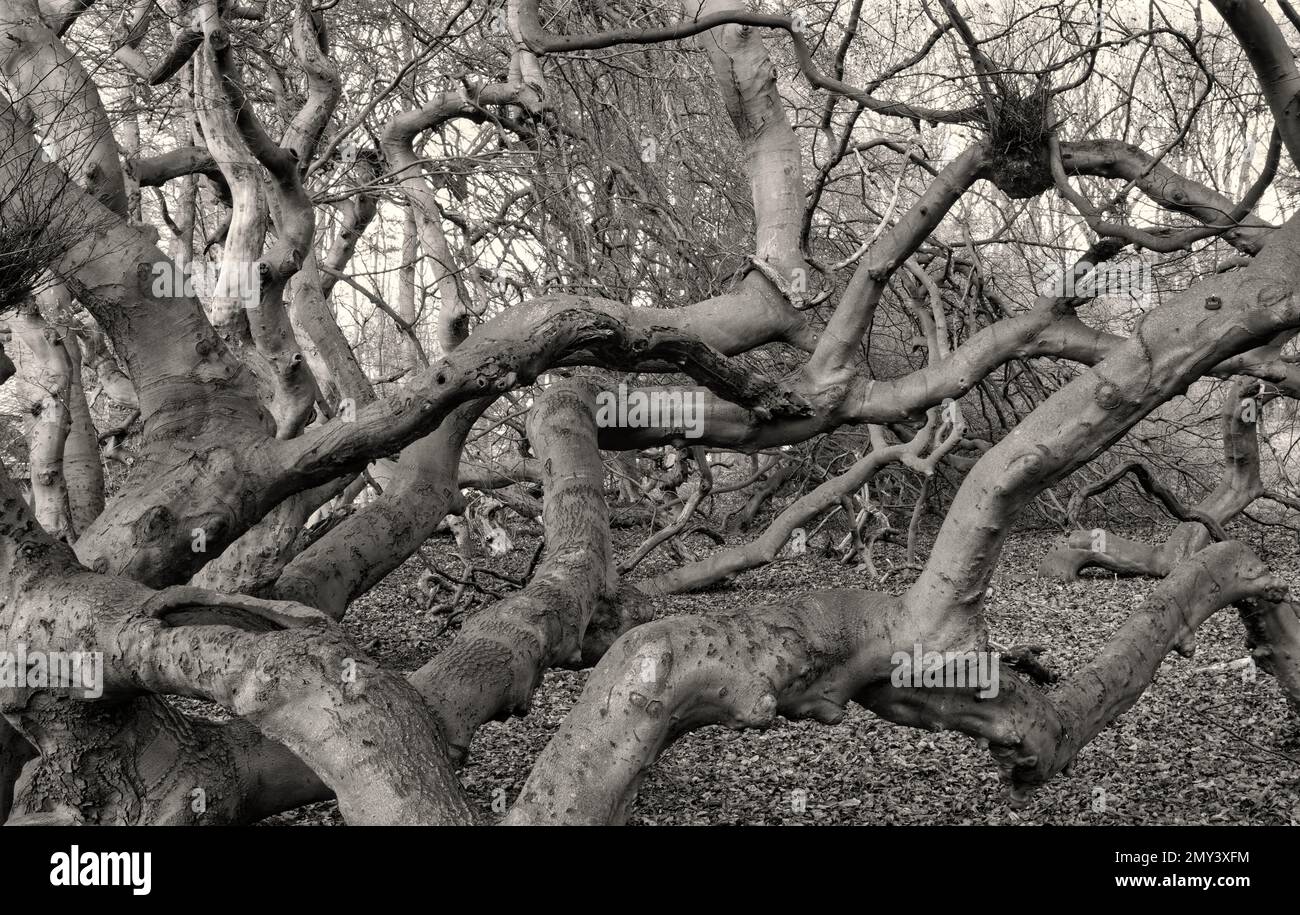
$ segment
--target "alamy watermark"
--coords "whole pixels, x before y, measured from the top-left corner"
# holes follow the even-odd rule
[[[1105,263],[1094,265],[1082,262],[1072,267],[1049,268],[1039,286],[1040,293],[1047,296],[1072,298],[1076,297],[1089,298],[1109,296],[1124,296],[1144,304],[1149,302],[1155,290],[1153,273],[1148,265],[1139,261],[1127,261],[1120,263]]]
[[[895,666],[891,675],[891,684],[896,687],[939,688],[977,688],[979,698],[992,698],[998,696],[1000,680],[1000,655],[996,652],[970,650],[960,651],[925,651],[920,643],[915,643],[912,652],[898,651],[891,656],[891,663]]]
[[[0,688],[23,689],[55,689],[68,690],[76,694],[78,698],[95,699],[103,695],[103,653],[98,651],[78,652],[31,650],[23,643],[16,643],[11,647],[0,651]]]
[[[52,886],[128,886],[136,896],[149,895],[151,891],[151,852],[82,851],[78,845],[71,845],[69,852],[56,852],[50,857],[51,870],[49,878]]]
[[[629,390],[626,383],[621,383],[616,391],[604,390],[597,393],[595,421],[599,428],[661,428],[681,431],[686,439],[701,438],[704,430],[705,395],[702,391],[675,389]]]
[[[262,284],[261,271],[258,262],[243,262],[225,267],[205,261],[190,261],[182,265],[168,260],[152,264],[150,294],[158,298],[199,298],[204,300],[221,299],[238,301],[246,308],[256,308],[260,305]]]

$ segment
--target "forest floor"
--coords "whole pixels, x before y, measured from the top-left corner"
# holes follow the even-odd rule
[[[1138,703],[1082,751],[1073,770],[1032,795],[1028,805],[1013,811],[989,754],[958,732],[931,733],[892,724],[854,705],[838,726],[780,719],[767,730],[734,731],[712,726],[687,735],[673,745],[644,779],[629,819],[630,824],[1300,824],[1300,728],[1270,676],[1202,670],[1212,664],[1245,658],[1244,631],[1234,611],[1219,612],[1200,629],[1194,659],[1170,655]],[[1153,584],[1148,580],[1096,576],[1069,585],[1037,578],[1037,562],[1062,536],[1048,530],[1012,535],[986,605],[992,640],[1005,645],[1040,645],[1046,649],[1040,661],[1065,676],[1087,663]],[[531,765],[581,692],[588,672],[550,671],[527,717],[486,724],[477,735],[461,778],[486,823],[496,821],[521,788]],[[443,647],[454,632],[432,636],[447,620],[424,613],[415,583],[423,566],[414,558],[351,607],[343,624],[369,653],[393,669],[412,671]],[[863,573],[810,547],[809,552],[742,575],[725,588],[655,601],[656,615],[715,612],[782,601],[813,588],[866,587],[900,593],[916,573],[895,571],[873,586]],[[1300,593],[1300,561],[1290,532],[1260,535],[1256,527],[1242,537]],[[265,821],[277,825],[343,824],[335,803],[314,804]],[[523,575],[538,541],[522,536],[515,551],[493,564],[505,574]],[[424,547],[427,559],[454,575],[461,567],[450,540],[436,538]],[[902,547],[880,543],[876,555],[880,570],[902,564]],[[614,532],[619,557],[634,548],[640,534]],[[1162,538],[1168,528],[1124,531],[1128,537]],[[633,574],[647,576],[666,562],[656,555]]]

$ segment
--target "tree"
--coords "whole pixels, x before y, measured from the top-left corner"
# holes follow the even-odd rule
[[[851,700],[900,725],[961,730],[987,745],[1015,800],[1059,774],[1088,742],[1137,700],[1170,650],[1189,650],[1198,626],[1221,608],[1239,608],[1261,667],[1300,703],[1300,625],[1283,581],[1225,527],[1261,497],[1296,502],[1260,476],[1263,406],[1300,395],[1290,342],[1300,329],[1300,226],[1290,214],[1300,131],[1293,103],[1300,79],[1282,24],[1256,0],[1214,0],[1220,22],[1153,4],[1106,13],[1085,2],[965,12],[956,4],[811,3],[791,13],[724,0],[688,0],[679,12],[638,4],[505,5],[406,0],[317,7],[305,0],[124,2],[0,0],[0,299],[28,388],[30,503],[7,472],[0,484],[3,644],[32,656],[98,658],[97,683],[0,682],[0,813],[12,822],[241,823],[333,795],[349,822],[466,823],[476,818],[455,773],[484,721],[525,712],[548,667],[595,665],[583,695],[534,766],[506,822],[621,822],[644,772],[675,737],[708,724],[760,728],[779,715],[837,722]],[[1066,515],[1133,472],[1183,524],[1165,548],[1077,540],[1045,569],[1070,576],[1092,563],[1161,577],[1097,657],[1050,690],[1012,673],[992,697],[969,685],[898,685],[898,652],[989,653],[982,603],[1008,533],[1032,505],[1088,467]],[[407,678],[372,661],[338,626],[349,605],[410,557],[465,502],[464,492],[492,492],[543,524],[546,546],[527,582],[469,618],[450,646]],[[827,510],[845,511],[851,551],[870,561],[868,484],[894,469],[916,481],[911,542],[934,489],[956,487],[931,551],[904,596],[862,590],[810,593],[792,604],[648,621],[641,595],[690,591],[765,563]],[[646,553],[682,542],[714,482],[708,449],[747,452],[826,445],[840,453],[757,537],[635,582],[631,571]],[[1192,509],[1164,477],[1172,462],[1137,434],[1192,396],[1223,397],[1223,484]],[[635,477],[637,451],[668,446],[681,455],[662,482],[694,485],[652,510],[662,529],[620,566],[612,549],[602,449]],[[797,474],[791,452],[779,452],[734,486],[762,485],[744,519]],[[601,399],[622,381],[620,396],[660,405],[641,420],[602,421]],[[222,705],[225,718],[185,710],[175,696]],[[520,480],[540,485],[542,503],[509,491]],[[1100,283],[1114,274],[1132,280],[1119,297]],[[99,450],[116,458],[106,495]],[[1071,257],[1045,289],[1054,251]]]

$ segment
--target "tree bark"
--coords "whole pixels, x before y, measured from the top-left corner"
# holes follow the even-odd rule
[[[454,753],[463,760],[475,731],[484,722],[500,716],[525,713],[546,669],[559,665],[581,666],[587,625],[601,608],[611,609],[618,599],[618,582],[610,546],[608,510],[604,499],[604,468],[596,442],[595,393],[585,382],[569,381],[550,386],[538,397],[528,418],[528,438],[542,467],[543,523],[546,534],[546,556],[525,589],[469,618],[452,644],[412,676],[412,682],[438,715]]]

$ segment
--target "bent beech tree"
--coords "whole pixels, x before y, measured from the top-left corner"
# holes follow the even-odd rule
[[[988,748],[1015,802],[1066,769],[1085,745],[1139,699],[1170,651],[1190,652],[1198,626],[1220,609],[1237,606],[1259,663],[1300,710],[1300,622],[1283,580],[1228,528],[1261,497],[1300,507],[1260,475],[1265,406],[1300,397],[1300,224],[1284,188],[1300,162],[1300,77],[1290,48],[1300,39],[1257,0],[1213,0],[1215,16],[1144,5],[1108,12],[1084,3],[1044,4],[1038,14],[962,4],[835,2],[798,10],[726,0],[689,0],[677,6],[365,0],[357,4],[0,0],[0,317],[21,371],[0,370],[27,421],[28,496],[13,462],[0,475],[0,648],[102,658],[102,683],[0,682],[0,821],[240,824],[332,796],[349,823],[469,823],[479,820],[456,775],[484,721],[525,713],[552,666],[593,667],[584,692],[537,760],[505,823],[614,823],[626,820],[642,776],[676,737],[702,726],[763,727],[779,716],[837,723],[850,700],[902,726],[961,730]],[[1045,560],[1043,573],[1073,579],[1088,565],[1160,578],[1091,662],[1051,687],[1008,672],[996,697],[960,686],[894,686],[895,653],[989,651],[983,604],[1009,532],[1039,498],[1073,487],[1069,518],[1130,474],[1181,523],[1159,548],[1086,529]],[[540,520],[545,546],[524,582],[467,619],[449,644],[408,676],[373,661],[339,625],[351,605],[406,560],[481,491]],[[642,597],[700,589],[774,560],[804,527],[841,510],[870,568],[868,487],[887,471],[919,477],[911,541],[940,478],[956,486],[931,550],[904,594],[839,589],[717,615],[650,615]],[[1207,390],[1222,398],[1222,482],[1194,506],[1133,449],[1136,429]],[[707,500],[741,490],[745,527],[780,488],[809,482],[792,445],[855,441],[755,536],[694,559],[683,546]],[[624,501],[644,492],[636,452],[667,447],[691,454],[663,472],[668,521],[621,564],[612,541],[605,451]],[[696,412],[619,427],[597,426],[596,390],[616,380]],[[718,451],[769,455],[736,483],[715,481],[708,461]],[[1153,270],[1170,282],[1120,303],[1103,281]],[[667,546],[683,561],[638,580],[640,560]]]

